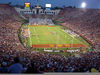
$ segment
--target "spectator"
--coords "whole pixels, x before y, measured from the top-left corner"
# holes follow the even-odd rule
[[[44,73],[44,71],[43,67],[40,67],[39,73]]]
[[[15,57],[14,59],[14,63],[16,64],[10,66],[8,70],[9,73],[22,73],[22,71],[23,69],[21,64],[19,64],[20,60],[19,62],[19,58]]]
[[[7,73],[8,68],[6,67],[7,63],[6,62],[2,62],[2,67],[0,67],[0,72],[3,73]]]
[[[32,62],[30,67],[29,65],[25,73],[38,73],[37,69],[34,65],[34,62],[33,64]]]

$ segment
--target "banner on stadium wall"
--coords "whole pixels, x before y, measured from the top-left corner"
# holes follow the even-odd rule
[[[46,52],[53,52],[53,50],[43,50]]]
[[[61,52],[58,50],[43,50],[46,52]]]
[[[76,52],[80,52],[80,50],[78,49],[74,50],[63,50],[63,52],[71,52],[69,53]],[[62,52],[59,50],[43,50],[46,52]]]
[[[79,52],[81,50],[76,49],[78,50],[68,50],[66,51],[71,53],[74,52]]]

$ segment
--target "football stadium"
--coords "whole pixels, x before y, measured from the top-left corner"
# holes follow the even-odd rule
[[[7,4],[3,3],[0,3],[0,74],[11,74],[9,73],[18,74],[32,74],[57,73],[72,73],[76,72],[81,73],[99,73],[100,71],[100,64],[99,66],[100,60],[100,20],[99,22],[100,16],[100,9],[97,9],[85,8],[86,4],[84,3],[82,4],[82,8],[79,8],[70,6],[66,7],[67,6],[59,7],[52,7],[52,3],[46,3],[44,8],[40,5],[41,3],[37,0],[36,6],[35,4],[34,7],[33,7],[31,2],[23,2],[24,6],[20,6],[18,3],[15,5],[11,5],[12,1]]]

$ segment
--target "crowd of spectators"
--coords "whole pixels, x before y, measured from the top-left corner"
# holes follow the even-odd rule
[[[22,28],[21,35],[22,37],[26,37],[25,38],[30,36],[30,32],[28,28],[26,26]]]
[[[93,72],[92,68],[93,69],[94,69],[98,72],[100,72],[100,64],[99,66],[100,60],[100,52],[89,52],[84,54],[80,54],[80,57],[76,58],[78,57],[69,58],[62,56],[59,54],[52,54],[42,53],[34,51],[29,50],[31,49],[26,48],[19,42],[18,35],[17,33],[19,28],[21,25],[21,23],[19,22],[11,15],[0,14],[0,73],[31,73],[37,73],[54,72],[85,72],[83,73],[89,72]],[[70,21],[69,22],[70,24]],[[97,28],[96,29],[97,31]]]
[[[100,72],[100,64],[99,66],[100,60],[100,52],[89,52],[84,54],[80,54],[80,57],[67,58],[63,56],[54,54],[49,54],[37,52],[29,52],[29,50],[25,51],[26,52],[22,51],[13,51],[16,53],[9,54],[11,55],[7,54],[7,51],[2,52],[2,54],[6,53],[5,54],[7,55],[2,55],[0,57],[0,65],[1,63],[0,71],[2,73],[42,73],[51,72],[49,73],[54,72],[52,73],[59,72],[68,72],[66,73],[72,72],[70,73],[77,72],[81,72],[85,73],[89,72],[87,73],[93,72],[92,69],[93,69],[97,70],[94,72]],[[15,57],[19,58],[20,62],[19,64],[16,64],[20,66],[20,69],[16,69],[15,71],[15,68],[17,67],[13,60]],[[4,69],[1,69],[2,67],[6,69],[2,70]],[[14,64],[15,66],[13,66]],[[14,56],[15,55],[17,56]],[[14,67],[11,67],[12,66]]]
[[[30,24],[39,25],[54,25],[54,24],[51,19],[47,19],[35,18],[30,18],[29,21]]]
[[[81,34],[89,40],[95,45],[93,46],[100,46],[100,20],[99,22],[100,16],[100,10],[96,9],[90,9],[86,10],[84,14],[76,18],[75,16],[75,19],[73,15],[73,17],[71,17],[64,22],[68,23],[64,25],[68,27],[72,29],[73,29],[73,31],[79,32]]]

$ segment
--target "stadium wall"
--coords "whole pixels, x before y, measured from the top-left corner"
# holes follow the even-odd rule
[[[36,13],[37,9],[23,9],[15,7],[15,10],[20,14],[26,13],[30,14],[28,13],[33,14],[38,14]],[[59,10],[47,10],[39,9],[39,14],[45,14],[56,15],[61,11]]]
[[[24,41],[21,36],[21,30],[23,26],[24,25],[26,25],[24,24],[28,22],[29,21],[24,21],[26,22],[23,22],[18,30],[18,37],[20,42],[24,47],[24,42],[22,41]]]

